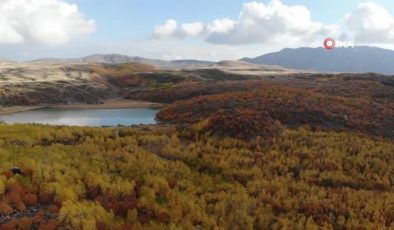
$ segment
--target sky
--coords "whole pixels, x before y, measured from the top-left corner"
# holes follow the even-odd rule
[[[253,57],[287,48],[306,47],[320,47],[326,37],[331,37],[338,41],[350,42],[356,45],[366,45],[394,49],[394,1],[390,0],[367,1],[345,0],[269,0],[253,1],[231,0],[101,0],[0,0],[0,57],[15,60],[28,60],[52,57],[63,58],[80,57],[98,53],[115,53],[161,59],[189,59],[212,60],[238,59],[244,57]]]

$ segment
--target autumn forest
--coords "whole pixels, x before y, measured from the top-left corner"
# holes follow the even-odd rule
[[[38,229],[42,230],[61,229],[111,229],[335,229],[394,229],[394,82],[392,77],[370,74],[303,74],[280,76],[252,77],[227,74],[219,71],[188,72],[132,75],[122,74],[110,79],[113,84],[118,84],[124,97],[129,99],[165,103],[157,115],[158,125],[100,128],[57,126],[0,124],[0,229]],[[139,83],[142,90],[129,90]]]

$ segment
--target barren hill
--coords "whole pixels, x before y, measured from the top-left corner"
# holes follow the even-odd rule
[[[214,62],[194,60],[186,60],[168,61],[125,56],[125,55],[112,54],[110,55],[92,55],[87,57],[75,59],[43,59],[27,62],[0,61],[0,105],[3,106],[84,103],[99,103],[105,100],[123,98],[133,92],[149,89],[164,88],[175,86],[182,87],[199,83],[223,81],[240,81],[264,78],[268,76],[300,73],[297,71],[276,66],[249,63],[241,61],[230,61]]]
[[[153,66],[136,63],[129,63],[118,65],[101,64],[97,63],[83,64],[65,64],[36,62],[32,63],[14,63],[9,62],[0,64],[0,105],[6,106],[13,105],[21,105],[54,104],[59,103],[64,104],[76,102],[96,103],[102,100],[120,97],[120,93],[119,88],[110,83],[112,78],[138,72],[150,72],[154,70]]]

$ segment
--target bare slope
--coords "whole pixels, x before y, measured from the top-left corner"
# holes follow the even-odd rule
[[[21,105],[60,104],[65,104],[81,102],[82,103],[97,103],[103,100],[109,99],[120,98],[119,88],[111,84],[111,77],[145,71],[153,71],[153,67],[136,63],[123,64],[115,66],[95,63],[82,65],[66,64],[56,64],[38,62],[34,63],[0,63],[0,105],[4,106]]]

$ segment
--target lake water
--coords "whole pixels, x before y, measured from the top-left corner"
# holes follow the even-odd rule
[[[107,126],[128,125],[151,124],[156,124],[155,116],[158,110],[141,108],[119,109],[74,109],[52,108],[46,108],[48,109],[43,109],[23,112],[0,116],[0,121],[10,124],[20,123],[21,124],[33,123],[40,124],[58,125],[81,126],[89,126],[94,127]]]

